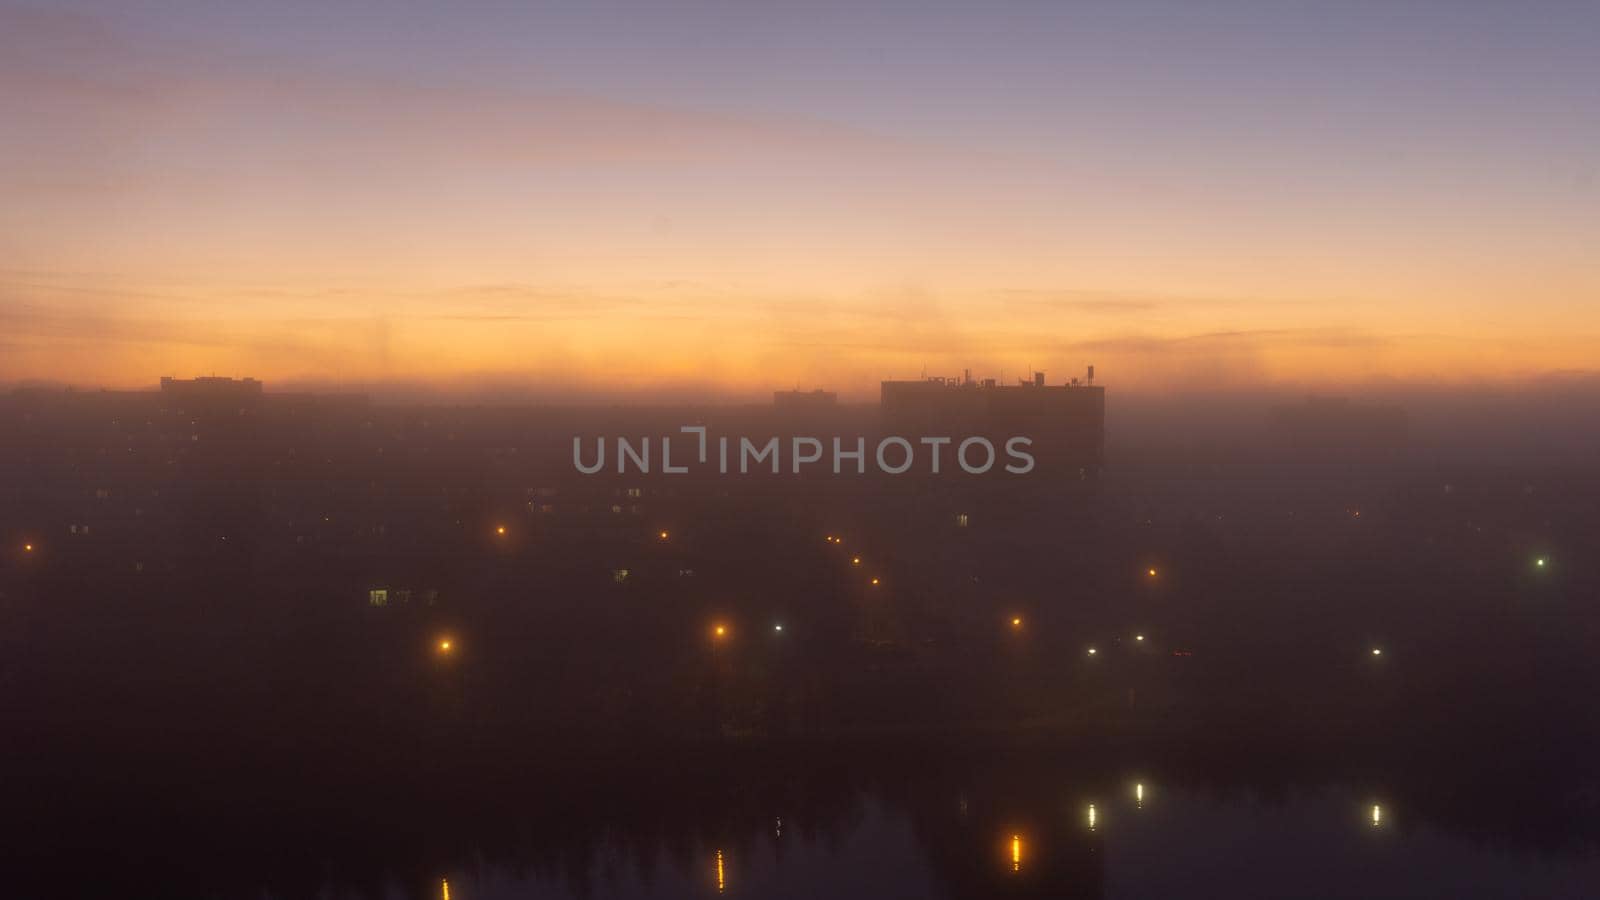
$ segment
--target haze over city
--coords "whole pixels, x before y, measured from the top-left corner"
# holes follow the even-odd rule
[[[1600,5],[1587,1],[925,0],[507,0],[431,4],[373,0],[0,0],[0,895],[33,900],[117,897],[222,900],[730,900],[734,898],[1475,898],[1596,896],[1600,855]]]
[[[363,3],[219,7],[209,3],[0,5],[0,191],[0,383],[148,388],[159,374],[249,374],[279,385],[452,393],[579,391],[607,397],[756,398],[778,387],[827,387],[848,400],[874,397],[880,379],[975,369],[1007,378],[1098,363],[1124,392],[1385,385],[1522,384],[1591,377],[1599,321],[1600,167],[1600,12],[1591,4],[947,4],[484,4],[430,8]]]

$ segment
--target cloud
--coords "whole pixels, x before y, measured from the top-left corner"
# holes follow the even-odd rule
[[[1071,289],[1050,290],[1030,289],[1001,289],[996,293],[1008,309],[1035,312],[1039,311],[1112,315],[1123,315],[1153,311],[1165,306],[1172,301],[1111,292]]]
[[[232,189],[243,179],[309,182],[332,179],[418,188],[416,178],[443,172],[466,178],[472,166],[503,167],[750,166],[792,174],[869,161],[903,164],[929,150],[896,138],[822,120],[730,114],[560,90],[537,85],[415,83],[345,70],[318,59],[268,59],[169,42],[136,41],[89,17],[36,10],[0,9],[0,108],[10,121],[26,123],[0,151],[0,185],[31,197]]]
[[[1128,335],[1070,342],[1067,346],[1075,350],[1141,354],[1169,354],[1212,353],[1268,345],[1279,347],[1287,346],[1356,349],[1389,347],[1394,345],[1397,338],[1364,330],[1322,327],[1318,328],[1232,330],[1173,336]]]

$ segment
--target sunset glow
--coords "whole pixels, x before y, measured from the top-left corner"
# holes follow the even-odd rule
[[[159,374],[251,374],[276,386],[745,399],[798,383],[870,399],[880,378],[972,368],[1004,378],[1036,368],[1064,378],[1092,361],[1123,390],[1523,378],[1591,368],[1597,329],[1592,102],[1571,86],[1600,82],[1600,62],[1557,26],[1519,43],[1488,9],[1441,20],[1419,9],[1365,20],[1330,6],[1308,19],[1263,24],[1276,42],[1248,70],[1227,67],[1232,29],[1187,33],[1133,54],[1100,49],[1149,41],[1135,16],[1051,6],[1022,9],[1002,34],[974,7],[865,10],[647,8],[622,19],[530,7],[490,19],[421,8],[380,17],[330,9],[316,18],[315,39],[222,14],[180,20],[183,3],[158,11],[8,9],[0,13],[0,105],[21,128],[0,152],[5,258],[0,260],[0,380],[147,388]],[[736,37],[708,47],[696,37],[712,22]]]

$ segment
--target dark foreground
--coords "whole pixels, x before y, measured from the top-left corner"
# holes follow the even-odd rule
[[[1501,752],[1494,734],[1452,753],[1423,744],[1342,746],[1223,745],[1011,747],[929,740],[777,746],[646,748],[557,755],[533,745],[507,753],[463,746],[427,759],[375,745],[366,757],[281,763],[210,756],[80,768],[7,780],[7,896],[316,897],[884,897],[1404,896],[1409,897],[1583,896],[1600,880],[1600,823],[1591,759],[1527,758]]]
[[[1173,455],[1123,461],[1096,477],[1026,484],[772,479],[734,484],[575,478],[562,472],[559,428],[524,414],[382,411],[241,428],[84,410],[69,414],[22,408],[0,446],[0,783],[5,801],[0,850],[5,896],[251,897],[796,896],[1588,896],[1596,893],[1600,805],[1600,610],[1600,483],[1591,464]]]

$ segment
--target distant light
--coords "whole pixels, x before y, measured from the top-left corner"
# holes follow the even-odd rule
[[[784,632],[784,626],[780,623],[774,625],[774,632]]]
[[[496,533],[503,536],[507,533],[507,529],[504,525],[496,526]]]
[[[861,559],[858,555],[857,557],[853,557],[851,561],[853,565],[861,565]]]
[[[1135,793],[1136,805],[1142,808],[1142,802],[1144,794],[1144,787],[1142,783],[1137,783],[1135,786]]]
[[[1156,568],[1152,567],[1147,570],[1148,576],[1153,578],[1157,576],[1158,572]]]
[[[870,584],[875,586],[880,584],[880,579],[876,577],[871,579]]]
[[[1022,855],[1022,845],[1021,836],[1013,834],[1011,841],[1011,858],[1013,871],[1019,871]]]
[[[1087,814],[1087,822],[1090,830],[1095,830],[1097,822],[1097,811],[1095,805],[1091,803],[1088,807]]]
[[[1382,819],[1382,809],[1380,805],[1374,804],[1371,810],[1371,822],[1373,826],[1380,826]]]
[[[1145,640],[1145,636],[1142,634],[1137,634],[1134,639],[1138,642],[1142,642]]]
[[[713,632],[716,637],[722,637],[726,635],[727,629],[725,625],[719,624],[714,626]]]
[[[669,540],[669,531],[663,530],[658,533],[658,538],[663,541]]]
[[[33,552],[34,549],[34,545],[30,543],[25,543],[23,548],[25,552]]]
[[[1013,617],[1011,620],[1011,625],[1015,628],[1020,628],[1022,624],[1022,620],[1021,617]]]
[[[1382,656],[1382,649],[1376,647],[1372,648],[1371,652],[1373,656]]]
[[[719,848],[716,852],[716,866],[717,888],[719,893],[725,891],[725,876],[723,856],[722,852]]]
[[[442,887],[441,896],[442,900],[450,900],[450,893],[449,884],[447,879],[442,879]]]
[[[440,653],[443,654],[448,654],[452,652],[453,648],[453,641],[447,638],[439,640],[437,647]]]
[[[1088,655],[1093,656],[1097,654],[1097,649],[1093,647],[1089,647],[1087,650]]]
[[[1536,566],[1543,569],[1547,564],[1547,558],[1541,557],[1536,560]]]

